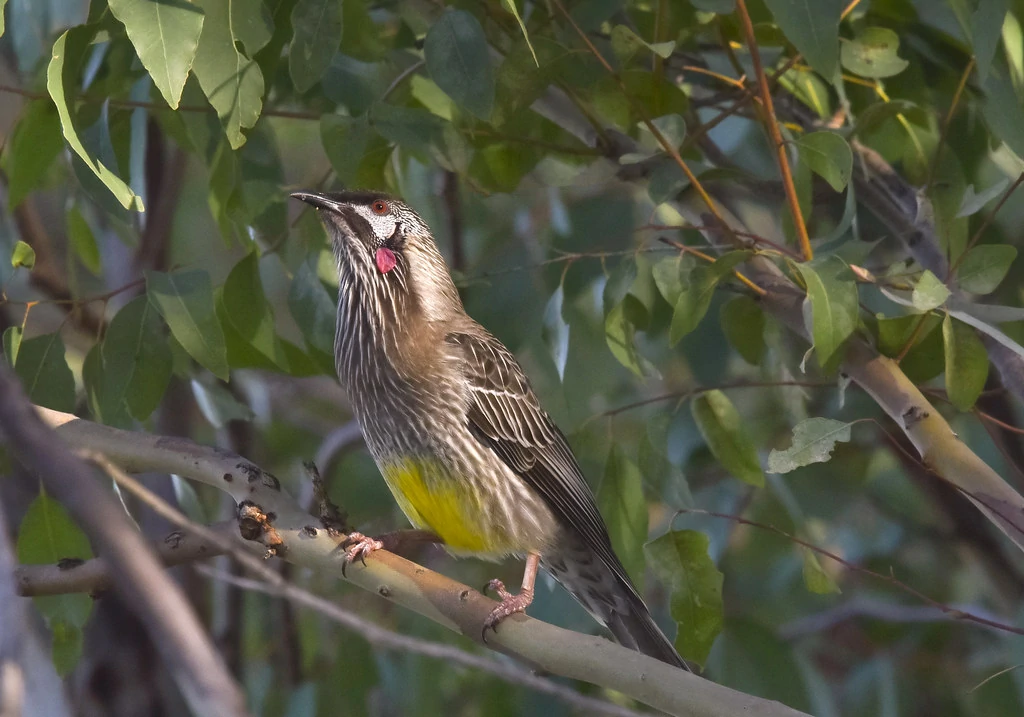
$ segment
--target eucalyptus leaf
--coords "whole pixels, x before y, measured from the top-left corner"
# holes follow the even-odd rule
[[[767,6],[785,35],[806,59],[813,69],[823,76],[827,81],[832,81],[838,69],[839,51],[839,23],[842,12],[846,4],[845,0],[764,0]]]
[[[847,264],[833,254],[810,262],[800,263],[797,267],[806,284],[811,311],[811,326],[815,352],[821,365],[829,365],[847,339],[851,336],[858,324],[859,315],[858,290],[853,273]]]
[[[825,179],[836,192],[843,191],[849,182],[852,173],[853,163],[852,151],[847,141],[837,133],[825,131],[807,133],[795,141],[800,158],[813,172]]]
[[[219,378],[228,380],[228,364],[224,335],[216,315],[212,286],[209,274],[201,269],[168,273],[156,272],[146,272],[147,293],[149,300],[165,319],[172,333],[181,345],[193,358]]]
[[[570,329],[563,316],[564,288],[560,285],[552,295],[545,309],[542,336],[558,372],[559,378],[564,381],[564,374],[568,356]]]
[[[487,40],[482,27],[475,17],[467,12],[459,10],[445,11],[431,28],[425,39],[423,51],[428,71],[438,86],[448,94],[457,104],[485,121],[489,118],[493,106],[495,87]]]
[[[724,393],[718,390],[710,390],[694,398],[691,403],[691,413],[710,451],[723,467],[736,477],[753,486],[760,487],[764,485],[764,476],[754,444],[745,430],[740,415],[733,404]]]
[[[910,64],[898,56],[899,36],[891,29],[879,27],[866,27],[854,40],[842,42],[840,54],[841,64],[849,71],[860,76],[873,79],[887,78],[902,73]]]
[[[293,34],[289,49],[289,74],[298,93],[305,93],[320,80],[338,49],[342,36],[343,18],[341,0],[297,0],[292,10],[291,19]]]
[[[914,288],[911,298],[911,302],[914,308],[922,312],[931,311],[943,305],[949,297],[951,292],[945,284],[941,281],[929,270],[925,270]]]
[[[645,574],[644,547],[648,533],[648,511],[643,492],[643,480],[637,465],[613,445],[608,455],[604,476],[597,492],[598,507],[607,525],[613,548],[621,560],[634,584],[642,593]]]
[[[684,658],[704,666],[716,638],[723,628],[724,604],[722,596],[723,575],[715,565],[709,554],[709,538],[702,533],[690,530],[669,531],[646,546],[646,553],[655,572],[670,591],[670,612],[677,625],[675,647]]]
[[[989,366],[988,355],[983,343],[972,328],[947,314],[943,322],[943,332],[945,359],[946,392],[951,403],[961,411],[967,411],[971,409],[984,388],[988,376]]]
[[[768,459],[768,473],[783,474],[810,464],[829,462],[836,442],[850,442],[852,424],[827,418],[810,418],[800,423],[794,428],[791,447],[784,450],[772,450]]]
[[[960,287],[972,293],[983,295],[993,292],[1004,279],[1017,255],[1017,249],[1011,245],[1001,244],[989,244],[972,247],[964,257],[956,275]]]

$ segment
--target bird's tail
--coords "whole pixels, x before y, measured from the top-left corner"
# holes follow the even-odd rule
[[[543,565],[596,619],[607,627],[620,644],[675,666],[690,670],[685,662],[655,622],[644,602],[628,579],[621,565],[605,565],[607,561],[595,552],[579,537],[571,536],[559,545],[558,553],[544,557]]]

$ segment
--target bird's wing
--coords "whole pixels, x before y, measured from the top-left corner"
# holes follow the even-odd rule
[[[612,548],[607,529],[598,509],[593,495],[564,436],[542,408],[525,374],[512,354],[494,337],[481,328],[472,333],[454,332],[447,335],[446,342],[461,350],[471,397],[468,418],[471,430],[502,459],[505,464],[538,492],[546,503],[565,523],[576,529],[588,545],[623,581],[635,594],[635,589]]]

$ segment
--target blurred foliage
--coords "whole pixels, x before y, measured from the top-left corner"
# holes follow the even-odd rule
[[[746,4],[767,73],[779,72],[776,104],[821,118],[812,132],[790,120],[781,124],[797,196],[817,257],[802,263],[761,111],[748,101],[724,122],[715,119],[755,76],[735,0],[562,0],[464,0],[0,0],[0,162],[4,191],[0,225],[3,350],[34,402],[120,427],[186,435],[242,452],[303,494],[301,462],[319,455],[332,495],[367,533],[405,525],[364,449],[329,450],[334,430],[353,420],[333,378],[334,260],[314,214],[286,198],[295,189],[374,188],[401,195],[427,219],[452,265],[469,311],[517,352],[549,411],[571,437],[626,566],[683,654],[705,665],[707,678],[820,715],[996,715],[1024,711],[1022,637],[953,618],[894,581],[892,576],[942,605],[1019,627],[1024,606],[1024,566],[1013,548],[962,498],[927,472],[872,399],[834,372],[849,339],[859,334],[899,361],[973,450],[1020,489],[1023,454],[1020,408],[988,367],[991,344],[1022,353],[1021,200],[1007,199],[1024,167],[1024,0],[751,0]],[[258,715],[568,714],[562,703],[424,658],[376,651],[319,617],[191,578],[186,582],[236,668]],[[932,212],[952,276],[923,271],[864,204],[854,181],[854,140],[874,149],[919,191],[918,207]],[[88,547],[58,506],[23,477],[18,554],[24,563],[88,557]],[[731,273],[755,252],[772,259],[806,290],[813,351],[763,311],[755,295]],[[751,229],[746,250],[733,251],[684,224],[674,202],[695,190],[665,144]],[[73,596],[37,602],[52,634],[55,667],[89,674],[88,598]],[[399,631],[439,640],[455,640],[432,624],[325,577],[293,570],[295,580]],[[599,629],[560,589],[543,580],[531,614],[585,632]],[[475,585],[498,573],[512,582],[520,569],[428,554],[427,564]],[[230,516],[217,493],[177,481],[174,495],[195,519]],[[564,117],[582,117],[595,141],[587,144]]]

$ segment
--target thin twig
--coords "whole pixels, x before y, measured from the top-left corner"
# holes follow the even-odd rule
[[[861,573],[886,582],[939,610],[952,619],[966,621],[1018,635],[1024,635],[1024,629],[998,621],[978,616],[950,606],[933,599],[916,589],[896,578],[893,574],[887,575],[876,572],[851,562],[834,553],[795,536],[772,525],[758,522],[740,516],[693,508],[684,508],[677,511],[677,515],[686,514],[704,515],[732,521],[777,534],[798,545],[835,561],[851,571]]]
[[[427,656],[492,674],[512,684],[518,684],[559,698],[569,704],[593,712],[624,717],[638,717],[641,713],[582,695],[573,690],[532,674],[519,666],[502,664],[492,659],[470,653],[455,647],[400,634],[369,622],[364,618],[285,580],[280,574],[221,534],[193,521],[100,454],[92,453],[87,457],[99,466],[120,486],[133,494],[155,512],[184,530],[216,546],[258,576],[260,580],[247,579],[200,565],[198,571],[208,576],[242,588],[267,593],[315,610],[379,647]]]
[[[736,7],[750,52],[764,113],[764,121],[775,151],[783,185],[790,211],[792,215],[798,242],[805,260],[809,261],[814,257],[807,228],[802,213],[788,158],[788,149],[783,139],[775,113],[771,92],[761,61],[752,23],[744,0],[736,0]]]

